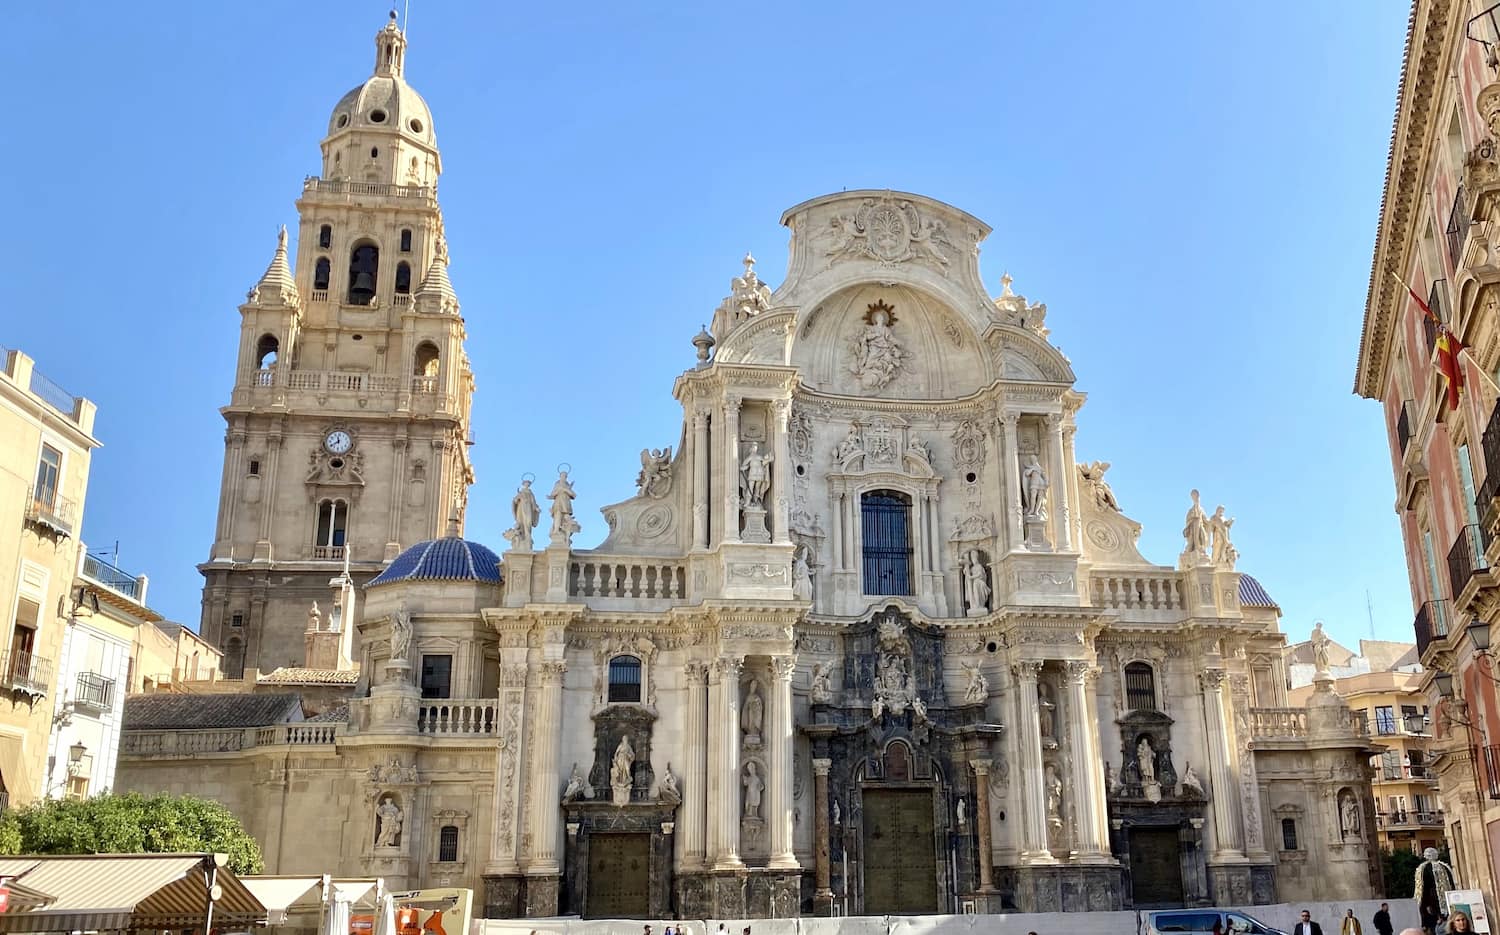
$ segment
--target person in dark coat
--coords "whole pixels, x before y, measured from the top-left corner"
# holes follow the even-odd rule
[[[1388,909],[1388,904],[1383,902],[1380,906],[1379,910],[1374,914],[1372,921],[1378,935],[1393,935],[1393,928]]]
[[[1300,915],[1300,920],[1293,928],[1292,935],[1323,935],[1321,927],[1317,922],[1312,922],[1309,910],[1303,910]]]

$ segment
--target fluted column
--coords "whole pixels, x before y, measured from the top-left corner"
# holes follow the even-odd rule
[[[705,781],[706,775],[707,692],[706,679],[709,666],[702,661],[691,661],[685,667],[687,694],[684,730],[685,749],[683,798],[680,816],[685,869],[697,869],[705,864],[705,819],[708,797]]]
[[[772,453],[771,478],[775,501],[770,505],[773,541],[780,543],[790,542],[790,507],[792,500],[793,467],[791,461],[789,440],[790,400],[775,400],[770,407],[772,424]]]
[[[1071,517],[1069,546],[1070,550],[1079,551],[1083,548],[1082,539],[1084,534],[1082,526],[1083,495],[1079,488],[1079,482],[1074,441],[1076,426],[1070,421],[1066,421],[1062,426],[1064,475],[1062,479],[1066,488]]]
[[[740,699],[739,680],[744,658],[740,656],[723,656],[716,663],[720,676],[719,710],[713,715],[720,735],[718,764],[710,766],[720,775],[720,794],[710,819],[718,824],[717,850],[714,859],[714,869],[738,869],[744,866],[738,852],[741,823],[740,792]]]
[[[1087,860],[1105,858],[1108,853],[1107,810],[1098,790],[1102,787],[1102,761],[1096,720],[1093,716],[1087,686],[1092,667],[1083,661],[1071,661],[1066,665],[1068,700],[1076,775],[1073,784],[1076,807],[1075,839],[1078,857]]]
[[[1018,411],[1004,410],[1000,416],[1004,445],[1004,450],[1001,456],[1005,488],[1004,495],[1008,550],[1015,551],[1023,549],[1024,535],[1022,527],[1022,507],[1020,472],[1018,453],[1017,430],[1020,417]]]
[[[829,817],[830,807],[828,791],[828,777],[831,766],[831,758],[815,758],[811,761],[814,774],[815,788],[815,900],[831,900],[833,896],[831,888],[831,852],[830,841],[831,833]]]
[[[693,495],[693,543],[696,548],[705,549],[709,548],[708,492],[711,487],[709,449],[708,413],[697,409],[692,416],[693,433],[692,477]]]
[[[724,520],[721,541],[740,542],[739,515],[740,498],[738,481],[740,460],[739,442],[741,397],[731,395],[726,397],[724,405],[725,422],[724,441],[725,461],[722,479]]]
[[[1053,502],[1055,547],[1060,551],[1069,551],[1073,548],[1071,531],[1072,521],[1067,480],[1069,468],[1066,462],[1062,433],[1062,420],[1060,416],[1049,415],[1044,419],[1048,432],[1049,462],[1049,481]]]
[[[1238,785],[1232,771],[1232,759],[1222,695],[1225,672],[1220,668],[1207,668],[1200,675],[1208,747],[1215,834],[1215,858],[1242,858],[1241,825],[1236,807]]]
[[[979,891],[984,892],[993,891],[993,867],[991,825],[989,794],[989,774],[992,763],[989,759],[970,760],[970,765],[975,777],[974,789],[975,813],[975,820],[977,831],[977,847],[979,863]]]
[[[721,720],[723,701],[723,669],[716,660],[706,664],[707,689],[705,772],[705,851],[704,866],[710,866],[716,861],[721,846],[720,841],[721,824],[718,817],[721,810],[725,783],[722,766],[724,741],[724,727]]]
[[[769,866],[778,869],[794,869],[800,866],[794,854],[792,838],[792,799],[793,777],[792,681],[796,656],[777,656],[772,659],[773,677],[768,708],[770,731],[766,739],[768,758],[768,806],[766,819],[770,827],[770,851]]]
[[[546,875],[560,873],[558,847],[560,820],[558,808],[559,794],[558,746],[562,727],[561,720],[562,678],[567,664],[562,661],[545,661],[538,666],[539,683],[535,749],[532,755],[535,780],[531,788],[531,808],[529,818],[533,848],[527,875]]]
[[[1038,681],[1043,662],[1025,659],[1012,667],[1017,685],[1017,740],[1021,771],[1019,786],[1022,791],[1022,860],[1028,863],[1050,862],[1054,859],[1047,844],[1045,792],[1041,751]]]

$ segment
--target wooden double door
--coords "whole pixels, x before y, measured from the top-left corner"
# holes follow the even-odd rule
[[[1176,907],[1184,904],[1182,853],[1179,831],[1174,828],[1133,828],[1129,837],[1131,878],[1133,903],[1137,907]]]
[[[650,907],[649,875],[651,835],[647,833],[605,833],[595,832],[589,840],[586,916],[590,918],[648,918]]]
[[[926,789],[866,789],[862,793],[863,816],[864,915],[940,913],[933,793]]]

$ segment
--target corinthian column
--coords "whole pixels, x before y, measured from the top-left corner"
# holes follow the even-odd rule
[[[1240,839],[1241,825],[1236,807],[1238,785],[1232,771],[1232,759],[1222,695],[1225,672],[1220,668],[1207,668],[1200,675],[1208,748],[1215,835],[1215,848],[1214,859],[1235,859],[1244,856]]]
[[[1024,537],[1022,526],[1022,504],[1017,429],[1020,417],[1018,411],[1004,410],[1000,417],[1003,434],[1004,450],[1001,457],[1004,483],[1004,511],[1006,515],[1007,547],[1010,552],[1023,549]]]
[[[724,441],[725,461],[722,479],[724,520],[722,527],[722,541],[740,542],[739,517],[739,424],[741,399],[737,396],[731,395],[725,398],[724,408],[725,422]]]
[[[1044,418],[1049,437],[1050,487],[1054,500],[1055,531],[1054,540],[1059,551],[1070,551],[1073,547],[1071,528],[1072,524],[1069,500],[1069,466],[1066,461],[1062,429],[1062,417],[1050,415]]]
[[[814,773],[815,789],[815,900],[830,900],[834,897],[831,888],[831,862],[828,783],[828,776],[831,766],[831,758],[815,758],[811,760]]]
[[[1042,761],[1039,710],[1038,679],[1043,662],[1025,659],[1014,666],[1013,671],[1017,684],[1017,742],[1021,768],[1019,785],[1022,792],[1022,825],[1021,830],[1022,860],[1027,863],[1053,862],[1054,858],[1047,844],[1044,779]]]
[[[719,794],[709,819],[718,826],[717,850],[714,856],[714,870],[738,869],[745,865],[738,854],[741,824],[740,801],[740,760],[739,679],[744,657],[726,655],[715,662],[719,677],[719,708],[714,714],[714,722],[719,733],[718,761],[709,765],[719,776]]]
[[[1077,856],[1085,860],[1105,859],[1108,855],[1107,812],[1101,791],[1103,787],[1101,750],[1090,695],[1086,687],[1093,669],[1087,662],[1073,661],[1066,665],[1067,677],[1068,705],[1072,719],[1071,731],[1074,751],[1074,767],[1077,772],[1075,786],[1078,826],[1075,830]]]
[[[793,469],[791,461],[789,441],[790,400],[777,400],[770,405],[773,425],[771,478],[775,501],[770,505],[772,521],[772,537],[775,542],[786,543],[791,541],[789,524],[790,510],[792,499]]]
[[[977,844],[980,877],[979,886],[980,893],[993,891],[993,865],[989,792],[989,775],[992,762],[988,759],[970,760],[970,766],[975,776],[975,820],[977,831]]]
[[[684,869],[696,869],[705,864],[705,821],[708,793],[705,785],[706,771],[705,764],[707,723],[706,680],[708,665],[700,661],[691,661],[685,667],[685,677],[687,684],[687,699],[684,730],[686,756],[684,760],[684,785],[680,816]]]
[[[692,414],[693,436],[692,470],[693,506],[693,542],[695,548],[705,549],[709,548],[708,493],[711,486],[709,473],[710,469],[708,419],[708,412],[696,409]]]
[[[561,719],[562,679],[567,664],[562,661],[547,661],[538,666],[539,686],[535,746],[532,756],[534,782],[531,788],[531,808],[529,818],[533,848],[527,875],[547,875],[559,873],[558,844],[560,821],[558,809],[559,795],[558,745],[562,728]]]
[[[770,850],[769,867],[776,869],[795,869],[800,867],[793,850],[791,818],[792,814],[793,761],[792,700],[791,682],[795,666],[795,656],[777,656],[772,659],[773,677],[768,709],[770,731],[765,739],[768,755],[768,796],[767,821],[770,827]]]

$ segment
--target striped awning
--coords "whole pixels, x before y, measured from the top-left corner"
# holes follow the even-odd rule
[[[19,884],[54,898],[41,909],[0,913],[0,932],[68,932],[78,930],[202,927],[207,906],[206,854],[36,856],[0,858],[0,877],[14,877]],[[214,906],[215,924],[246,924],[265,919],[265,908],[231,872],[221,867],[214,878],[223,893]]]

